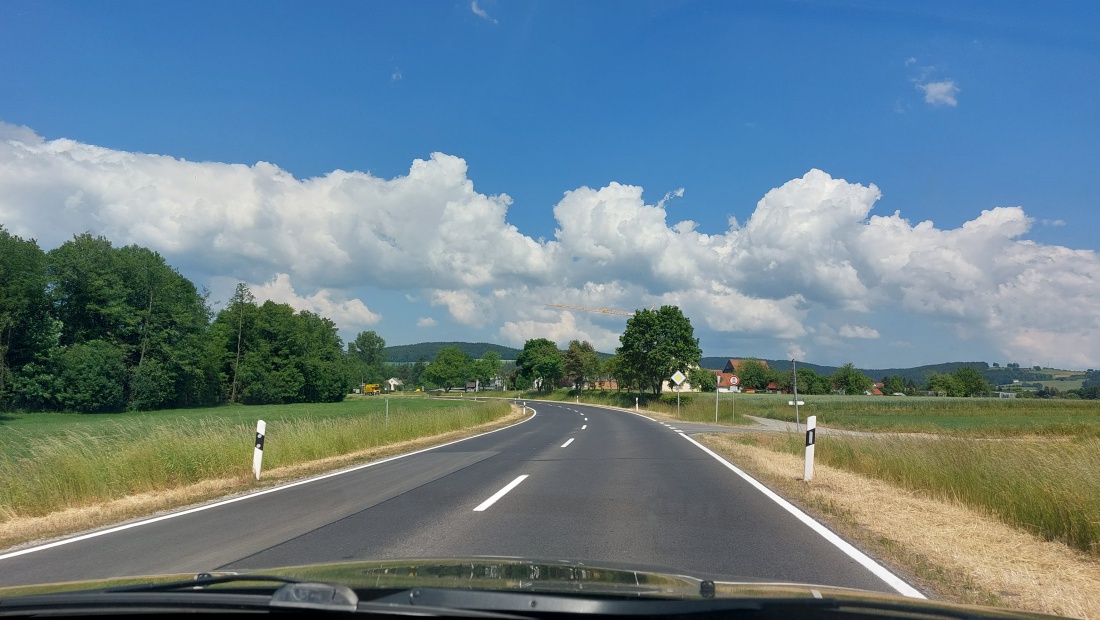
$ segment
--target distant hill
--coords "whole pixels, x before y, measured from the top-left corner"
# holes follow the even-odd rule
[[[700,363],[700,367],[717,370],[722,370],[725,366],[729,359],[747,359],[743,357],[702,357]],[[808,368],[813,370],[819,374],[826,374],[831,375],[837,368],[835,367],[825,366],[799,361],[798,366],[802,368]],[[789,370],[791,366],[791,360],[771,360],[760,358],[755,358],[766,363],[770,367],[780,371]]]
[[[939,364],[927,365],[909,368],[869,369],[857,369],[862,373],[876,381],[897,374],[905,381],[912,381],[919,385],[925,384],[930,373],[951,374],[961,367],[971,367],[981,372],[988,370],[990,366],[985,362],[949,362]],[[723,368],[730,357],[703,357],[700,363],[701,367],[719,370]],[[806,362],[800,361],[796,364],[801,368],[809,368],[822,375],[831,375],[839,368],[834,366],[825,366]],[[762,359],[772,368],[782,371],[790,370],[791,360],[774,360]]]
[[[960,368],[969,367],[982,373],[989,368],[989,364],[985,362],[949,362],[939,364],[927,365],[911,368],[905,368],[860,370],[865,374],[876,381],[882,380],[882,378],[896,374],[906,381],[912,381],[918,385],[924,385],[932,371],[941,374],[951,374]]]
[[[439,350],[449,346],[455,346],[474,359],[480,359],[487,351],[496,351],[502,360],[515,360],[521,350],[496,344],[486,343],[451,342],[430,342],[386,347],[382,350],[388,361],[400,363],[415,362],[422,359],[428,363],[434,359]]]

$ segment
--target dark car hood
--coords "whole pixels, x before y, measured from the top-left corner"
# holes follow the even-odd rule
[[[712,581],[673,571],[635,568],[611,563],[590,564],[576,561],[499,557],[467,557],[463,558],[432,558],[350,562],[283,567],[239,572],[211,572],[202,575],[264,575],[285,577],[303,581],[342,584],[354,590],[384,590],[435,589],[580,595],[598,597],[673,600],[727,599],[832,601],[837,604],[882,605],[895,609],[907,607],[954,611],[952,615],[974,609],[977,617],[1042,618],[1050,617],[998,609],[946,604],[882,593],[809,584],[753,582]],[[194,573],[0,588],[0,599],[21,595],[81,590],[96,590],[145,583],[169,582],[195,578]]]

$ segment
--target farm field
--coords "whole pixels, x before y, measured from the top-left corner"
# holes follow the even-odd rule
[[[1100,401],[1051,399],[1010,399],[931,397],[800,396],[805,405],[799,408],[800,418],[816,414],[818,424],[836,428],[873,432],[910,433],[946,433],[968,437],[1057,436],[1074,437],[1100,437]],[[735,396],[739,413],[789,421],[795,421],[795,409],[787,404],[792,396],[764,394],[740,395]]]

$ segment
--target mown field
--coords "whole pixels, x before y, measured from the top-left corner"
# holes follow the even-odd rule
[[[263,466],[267,470],[457,430],[499,419],[511,411],[508,403],[437,400],[420,397],[390,397],[388,417],[385,398],[351,398],[339,403],[266,406],[228,406],[214,408],[96,415],[48,413],[0,415],[0,522],[24,516],[39,516],[70,507],[111,500],[138,493],[162,490],[215,478],[250,478],[256,421],[263,418],[267,425]]]

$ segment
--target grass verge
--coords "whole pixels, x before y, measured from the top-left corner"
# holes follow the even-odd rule
[[[254,488],[463,437],[518,421],[523,415],[506,402],[432,401],[402,408],[393,402],[388,422],[383,415],[298,417],[285,417],[268,426],[262,483],[255,482],[250,470],[255,426],[219,417],[199,418],[193,425],[167,420],[139,431],[115,434],[76,430],[27,437],[19,456],[0,451],[0,548],[77,531]]]
[[[944,499],[958,502],[996,516],[1006,523],[1046,539],[1061,542],[1100,559],[1100,439],[1092,438],[1058,441],[995,441],[946,437],[933,439],[890,436],[867,438],[830,436],[817,443],[816,461]],[[767,441],[771,447],[797,456],[805,452],[802,436],[778,435]]]
[[[696,438],[885,563],[930,596],[955,602],[982,604],[1088,619],[1100,618],[1100,561],[1093,555],[1010,526],[988,511],[818,462],[812,483],[802,482],[802,458],[785,452],[785,436],[741,433],[705,435]]]

